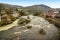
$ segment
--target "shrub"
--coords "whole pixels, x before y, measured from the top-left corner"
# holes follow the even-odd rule
[[[19,20],[18,24],[22,25],[23,23],[24,25],[29,23],[31,20],[29,19],[23,19],[23,18]]]
[[[37,11],[33,13],[34,16],[38,16],[43,12],[41,11]]]
[[[27,26],[27,29],[31,29],[33,27],[31,26]]]
[[[46,32],[42,29],[40,29],[39,33],[40,35],[44,35],[45,33]]]
[[[0,22],[0,26],[2,26],[3,22]]]

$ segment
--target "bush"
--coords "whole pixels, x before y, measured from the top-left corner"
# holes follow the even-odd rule
[[[2,26],[7,25],[12,23],[14,21],[6,21],[4,22],[0,22],[0,26]]]
[[[24,25],[29,23],[31,20],[29,19],[23,19],[23,18],[19,20],[18,24],[22,25],[23,23]]]
[[[9,24],[11,23],[5,22],[0,22],[0,26],[3,26]]]
[[[42,13],[40,12],[34,12],[33,15],[36,16],[40,15]]]
[[[46,32],[42,29],[40,29],[39,33],[40,35],[44,35],[45,33]]]
[[[3,24],[3,22],[0,22],[0,26],[4,25]]]
[[[31,29],[33,27],[31,26],[27,26],[27,29]]]

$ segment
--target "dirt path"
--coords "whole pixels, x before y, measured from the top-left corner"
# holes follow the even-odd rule
[[[7,30],[17,25],[17,23],[19,20],[20,19],[16,19],[13,23],[2,27],[0,27],[0,31]]]

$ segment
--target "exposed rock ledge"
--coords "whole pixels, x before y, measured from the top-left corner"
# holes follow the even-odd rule
[[[43,18],[30,15],[28,16],[24,16],[20,17],[18,23],[15,27],[5,31],[1,32],[0,33],[1,36],[0,37],[1,37],[0,40],[58,40],[58,36],[57,29],[54,25],[49,23],[49,22],[44,19]],[[27,18],[27,23],[26,21]]]

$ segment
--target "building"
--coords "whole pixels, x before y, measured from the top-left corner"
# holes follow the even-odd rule
[[[55,17],[60,18],[60,11],[56,11],[54,12],[55,16]]]

